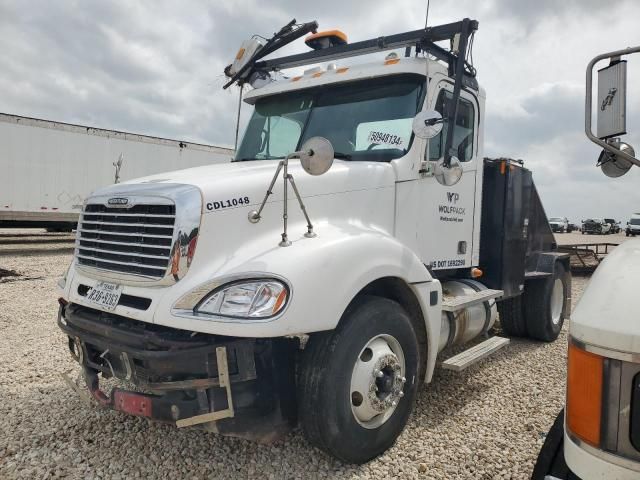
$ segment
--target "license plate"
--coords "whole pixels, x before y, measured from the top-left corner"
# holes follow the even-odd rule
[[[101,282],[87,292],[86,299],[87,301],[110,311],[115,309],[118,304],[122,291],[122,286],[105,282]]]

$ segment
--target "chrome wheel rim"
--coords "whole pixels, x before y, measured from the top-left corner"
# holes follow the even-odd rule
[[[559,278],[554,281],[551,297],[551,318],[554,325],[559,324],[562,314],[564,299],[564,289],[562,280]]]
[[[383,334],[370,339],[360,352],[353,367],[350,386],[349,400],[354,417],[359,424],[365,428],[372,429],[379,427],[391,417],[404,395],[403,389],[406,381],[406,368],[404,354],[399,342],[391,335]]]

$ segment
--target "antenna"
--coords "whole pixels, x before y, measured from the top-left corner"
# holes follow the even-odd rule
[[[240,85],[238,103],[236,124],[235,137],[234,156],[236,151],[237,153],[238,143],[239,127],[240,121],[242,102],[242,97],[244,85],[242,82]]]
[[[425,19],[425,29],[427,28],[428,24],[429,8],[430,4],[430,0],[427,0],[427,5]]]

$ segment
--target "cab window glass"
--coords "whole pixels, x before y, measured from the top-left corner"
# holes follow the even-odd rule
[[[358,124],[356,131],[355,151],[390,148],[402,149],[406,149],[410,142],[411,138],[413,117],[374,122],[366,122]]]
[[[452,148],[457,152],[456,155],[461,162],[465,162],[471,160],[473,155],[474,129],[475,112],[473,104],[464,98],[460,98],[453,137]],[[451,92],[445,90],[441,90],[436,101],[435,110],[442,114],[445,120],[441,133],[429,141],[429,160],[437,160],[443,157],[448,127],[448,123],[446,117],[446,106],[453,96]]]

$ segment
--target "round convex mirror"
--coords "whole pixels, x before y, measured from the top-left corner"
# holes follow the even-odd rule
[[[417,137],[423,139],[430,139],[435,137],[442,131],[443,125],[443,119],[441,114],[434,110],[427,110],[419,113],[415,116],[412,125],[412,130]]]
[[[321,175],[327,172],[331,167],[334,160],[334,150],[330,141],[323,137],[312,137],[305,142],[301,148],[299,156],[302,167],[308,173],[312,175]]]
[[[457,184],[461,178],[463,173],[463,169],[461,164],[457,157],[451,157],[449,166],[448,167],[444,165],[444,157],[436,162],[434,168],[434,176],[439,183],[446,186],[451,186]]]
[[[607,150],[602,150],[602,151],[598,159],[598,164],[605,175],[612,178],[620,177],[627,173],[632,166],[632,163],[628,160],[619,155],[615,155]],[[635,156],[635,151],[629,144],[618,141],[614,141],[612,146],[632,156]]]

